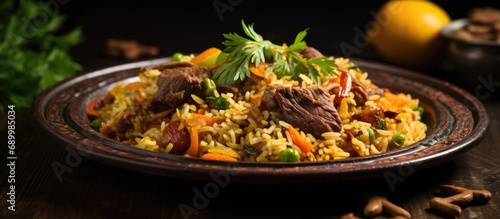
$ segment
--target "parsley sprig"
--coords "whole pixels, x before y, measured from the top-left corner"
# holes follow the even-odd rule
[[[30,0],[0,0],[0,85],[0,115],[4,112],[8,105],[15,105],[17,109],[28,109],[37,95],[52,85],[72,76],[83,68],[71,56],[70,49],[84,41],[82,30],[77,26],[66,32],[61,32],[66,15],[54,12],[46,1]],[[45,17],[42,22],[39,17]]]
[[[300,74],[307,74],[315,83],[319,83],[319,78],[322,73],[323,76],[332,75],[338,75],[335,70],[336,64],[334,60],[326,57],[313,58],[307,59],[302,57],[299,52],[308,46],[304,40],[307,33],[307,29],[298,33],[294,41],[290,46],[282,45],[277,45],[265,39],[259,34],[254,31],[253,24],[246,25],[242,19],[242,26],[247,38],[234,33],[223,34],[226,40],[222,43],[227,47],[223,50],[225,55],[220,55],[217,61],[224,63],[216,68],[213,77],[219,85],[230,84],[238,80],[243,80],[250,76],[249,64],[253,63],[256,67],[266,62],[273,63],[266,71],[266,76],[273,72],[280,78],[284,76],[292,76],[292,79],[297,79]]]

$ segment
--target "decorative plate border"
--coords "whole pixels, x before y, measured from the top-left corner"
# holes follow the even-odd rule
[[[191,180],[213,180],[214,176],[224,174],[236,183],[311,183],[356,180],[381,177],[387,174],[421,170],[448,161],[457,157],[476,146],[482,141],[489,124],[488,114],[480,101],[468,92],[452,84],[423,74],[392,66],[360,59],[350,59],[362,69],[369,72],[369,78],[375,83],[393,90],[408,93],[419,99],[425,110],[424,118],[429,124],[429,135],[422,141],[400,150],[379,155],[341,160],[294,163],[221,162],[152,152],[120,144],[102,136],[89,127],[85,114],[85,103],[96,95],[105,91],[114,83],[136,77],[140,67],[155,66],[170,59],[170,57],[115,66],[80,75],[61,82],[40,94],[36,99],[32,108],[33,125],[62,148],[70,147],[86,158],[109,165],[149,174]]]

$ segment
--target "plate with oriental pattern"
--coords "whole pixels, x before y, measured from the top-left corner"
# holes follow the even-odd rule
[[[449,161],[458,157],[478,145],[483,139],[489,124],[488,115],[482,103],[470,93],[452,84],[421,73],[367,60],[351,59],[361,69],[368,72],[370,79],[376,84],[394,91],[407,93],[418,99],[425,112],[422,119],[428,126],[427,135],[424,139],[402,149],[381,154],[337,160],[289,163],[233,162],[213,161],[148,151],[124,145],[104,137],[90,127],[85,112],[86,103],[98,95],[107,91],[114,83],[134,79],[141,67],[154,66],[171,59],[167,57],[157,59],[120,65],[78,75],[57,84],[41,93],[35,100],[31,114],[34,127],[54,142],[54,147],[71,147],[84,158],[109,165],[143,173],[180,179],[210,181],[220,177],[225,177],[232,183],[254,184],[265,183],[315,183],[358,180],[381,177],[409,170],[419,171]]]

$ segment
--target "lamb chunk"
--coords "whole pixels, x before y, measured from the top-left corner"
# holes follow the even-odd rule
[[[316,49],[312,47],[306,47],[299,53],[305,58],[317,58],[324,57],[324,56],[321,52]]]
[[[385,117],[384,111],[380,108],[373,108],[369,109],[364,109],[360,112],[356,114],[352,115],[351,119],[354,120],[362,121],[363,122],[369,123],[373,126],[371,127],[376,127],[377,125],[378,120]]]
[[[341,120],[336,109],[330,101],[329,95],[326,91],[319,87],[311,88],[287,87],[274,85],[268,85],[262,99],[262,103],[265,108],[271,111],[276,111],[281,113],[282,120],[303,131],[311,134],[317,138],[322,138],[321,133],[335,131],[337,132],[341,130]]]
[[[165,62],[151,68],[154,69],[155,69],[161,72],[162,71],[166,69],[170,69],[182,67],[193,67],[193,63],[192,62],[178,61],[167,61],[169,62]]]
[[[279,106],[275,97],[276,95],[276,87],[274,86],[269,85],[266,89],[263,96],[262,95],[261,105],[265,107],[265,109],[267,109],[271,111],[279,111]]]
[[[353,77],[352,76],[352,81],[351,92],[353,92],[355,101],[358,106],[364,106],[366,101],[368,101],[369,97],[370,96],[376,94],[383,96],[385,91],[383,89],[376,87],[368,87],[362,84],[357,78]]]
[[[182,67],[164,68],[158,78],[158,91],[152,99],[148,108],[154,112],[159,112],[178,107],[186,103],[194,103],[191,97],[191,93],[201,97],[202,93],[202,85],[203,79],[212,75],[212,69],[207,67],[197,66],[193,66],[189,67]]]
[[[365,87],[365,89],[369,96],[374,95],[384,96],[385,90],[381,88],[375,87]]]
[[[351,92],[353,92],[355,101],[358,106],[364,106],[365,102],[368,100],[369,96],[369,95],[366,90],[366,89],[357,78],[353,77],[352,78],[352,83]]]

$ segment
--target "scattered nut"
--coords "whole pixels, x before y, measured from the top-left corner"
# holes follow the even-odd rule
[[[496,41],[500,42],[500,10],[490,7],[476,7],[469,10],[467,17],[469,21],[467,25],[462,29],[458,31],[456,36],[460,38],[469,40],[490,41]]]
[[[361,218],[354,215],[354,213],[350,213],[343,215],[339,218],[342,219],[361,219]]]
[[[372,218],[378,216],[384,212],[393,217],[389,219],[407,219],[411,218],[411,214],[404,209],[388,201],[387,196],[384,194],[366,193],[364,199],[367,203],[364,208],[363,213],[365,217]],[[347,213],[349,214],[342,215],[340,219],[363,219],[354,215],[354,213]]]
[[[443,213],[457,217],[461,215],[462,206],[463,208],[473,203],[482,204],[487,203],[492,196],[490,192],[486,190],[475,190],[467,189],[462,187],[450,185],[443,185],[439,187],[442,194],[449,197],[444,198],[442,197],[436,197],[430,200],[430,207],[433,209]]]
[[[457,186],[449,185],[444,185],[440,186],[440,191],[445,195],[453,195],[461,193],[469,190],[472,191],[473,195],[473,202],[477,204],[484,204],[488,202],[491,199],[492,195],[488,190],[483,190],[485,189],[479,190],[472,190]]]
[[[461,215],[461,207],[464,207],[472,201],[473,197],[473,195],[471,191],[465,191],[462,193],[460,193],[446,198],[436,197],[430,200],[430,207],[443,213],[457,217]]]
[[[106,52],[110,55],[118,57],[122,56],[128,59],[136,59],[143,55],[153,56],[158,55],[159,51],[157,47],[141,45],[137,41],[131,40],[108,39],[106,43]]]
[[[411,214],[409,212],[402,208],[396,205],[389,201],[388,200],[386,195],[384,194],[367,194],[365,198],[367,200],[367,204],[364,209],[364,214],[369,217],[374,217],[384,212],[392,216],[396,217],[411,218]]]
[[[378,215],[382,212],[383,208],[383,201],[381,201],[385,198],[377,196],[370,197],[365,207],[363,212],[365,216],[372,217],[374,217]]]

